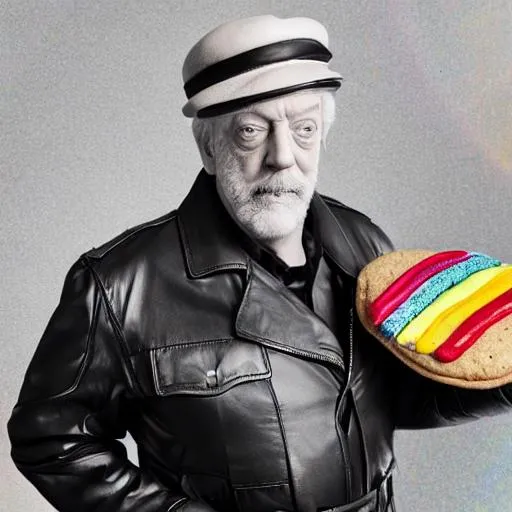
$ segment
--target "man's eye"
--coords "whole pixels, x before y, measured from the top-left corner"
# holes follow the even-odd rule
[[[300,122],[296,124],[293,128],[295,133],[302,138],[306,138],[305,139],[313,137],[317,131],[317,127],[315,123],[310,121],[305,122]]]
[[[258,134],[259,130],[252,126],[244,126],[240,128],[239,128],[238,132],[241,137],[245,139],[253,139]]]
[[[236,135],[235,139],[241,147],[249,149],[253,149],[254,148],[264,141],[267,131],[264,127],[252,125],[242,125],[236,129]]]

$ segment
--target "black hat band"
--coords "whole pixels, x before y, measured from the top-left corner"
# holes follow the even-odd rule
[[[289,60],[314,60],[327,63],[332,57],[331,52],[319,42],[313,39],[302,38],[277,42],[247,51],[211,65],[199,72],[185,83],[184,87],[187,99],[189,99],[206,88],[233,77],[260,67]]]
[[[339,88],[341,84],[342,78],[326,78],[272,90],[261,93],[255,94],[234,99],[208,106],[197,111],[197,118],[205,118],[217,116],[229,113],[243,108],[253,103],[271,99],[288,94],[304,90],[315,89],[330,89],[335,90]]]

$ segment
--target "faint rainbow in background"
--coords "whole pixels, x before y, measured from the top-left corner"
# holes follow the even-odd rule
[[[403,32],[404,42],[409,45],[409,51],[413,52],[415,64],[424,81],[434,89],[441,102],[479,149],[494,165],[512,172],[512,2],[505,0],[493,2],[468,2],[464,0],[432,0],[426,3],[415,0],[390,0],[389,4],[391,14]]]

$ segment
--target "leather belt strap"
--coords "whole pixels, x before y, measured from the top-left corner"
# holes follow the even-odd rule
[[[324,509],[320,512],[386,512],[392,500],[392,491],[391,487],[392,477],[392,471],[395,465],[394,460],[386,472],[379,486],[360,498],[348,504],[335,507],[328,509]],[[386,503],[381,502],[386,497]]]

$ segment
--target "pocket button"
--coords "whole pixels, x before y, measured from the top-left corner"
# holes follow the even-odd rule
[[[208,370],[206,374],[206,383],[209,388],[217,387],[218,385],[217,372],[214,370]]]

